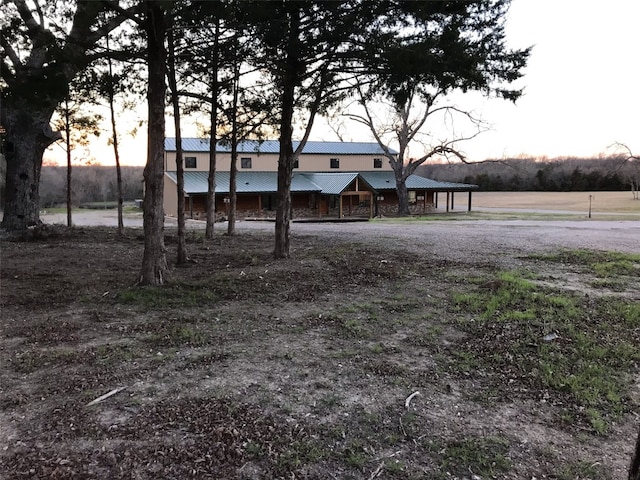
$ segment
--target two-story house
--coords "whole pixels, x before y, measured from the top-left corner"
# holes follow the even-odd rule
[[[348,216],[367,216],[394,213],[397,209],[397,197],[393,170],[381,147],[375,142],[326,142],[308,141],[295,163],[291,187],[293,218],[334,216],[341,218]],[[237,155],[236,206],[239,217],[270,217],[274,215],[276,197],[279,142],[272,140],[239,142]],[[182,140],[184,168],[185,211],[190,218],[201,218],[205,216],[209,166],[209,139],[187,138]],[[443,183],[413,175],[407,179],[411,209],[416,213],[423,213],[437,206],[437,192],[446,192],[461,191],[472,192],[474,185]],[[228,209],[231,156],[230,147],[219,143],[216,149],[215,197],[217,217],[224,217]],[[166,138],[165,143],[165,193],[164,208],[167,215],[177,215],[176,160],[175,138]]]

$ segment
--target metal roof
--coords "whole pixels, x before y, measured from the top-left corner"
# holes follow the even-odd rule
[[[344,191],[358,176],[358,173],[304,173],[297,175],[302,175],[321,188],[321,193],[331,195],[338,195]]]
[[[461,183],[443,182],[412,174],[407,178],[406,183],[407,188],[411,190],[438,190],[442,191],[465,190],[469,190],[478,189],[477,185],[465,184]],[[396,185],[394,172],[360,172],[360,176],[374,189],[378,191],[389,190],[396,190]]]
[[[301,154],[370,155],[378,155],[383,156],[384,152],[377,142],[338,142],[308,141],[305,146]],[[279,154],[279,140],[265,140],[261,141],[253,140],[245,140],[238,143],[238,153],[248,153]],[[182,138],[182,148],[184,152],[209,152],[209,138]],[[175,138],[165,138],[165,150],[173,152],[176,151]],[[230,145],[219,142],[216,147],[218,153],[230,153],[231,150]],[[298,146],[300,142],[294,140],[293,145],[294,151]],[[393,149],[389,149],[392,154],[399,153]]]
[[[358,177],[363,180],[373,191],[396,190],[394,172],[361,172],[317,173],[297,172],[292,176],[291,193],[310,192],[318,192],[328,195],[339,195]],[[277,172],[256,172],[238,171],[236,179],[236,193],[277,193]],[[441,182],[416,175],[410,175],[406,182],[407,188],[411,190],[454,191],[467,191],[477,189],[477,185],[447,182]],[[186,194],[205,194],[208,189],[208,172],[198,171],[184,172],[184,188]],[[229,193],[230,172],[216,172],[216,193]],[[165,173],[173,182],[177,182],[177,173],[172,171]]]
[[[273,193],[277,192],[277,172],[238,172],[236,179],[236,193]],[[184,172],[184,189],[186,194],[203,194],[208,192],[208,172],[191,172]],[[292,179],[291,192],[319,192],[323,189],[302,175],[294,175]],[[215,173],[216,193],[229,194],[230,173],[221,171]],[[173,182],[177,182],[177,176],[176,172],[166,172],[166,174]]]

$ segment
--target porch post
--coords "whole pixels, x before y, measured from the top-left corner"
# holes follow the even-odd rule
[[[435,191],[434,194],[434,201],[435,209],[439,208],[438,207],[438,196],[439,192],[437,191]]]
[[[450,193],[448,190],[446,193],[446,211],[448,214],[450,206],[449,202],[450,194]]]
[[[468,211],[470,212],[472,208],[472,193],[471,189],[468,193]]]
[[[452,191],[451,194],[451,209],[454,210],[454,193],[456,193]]]

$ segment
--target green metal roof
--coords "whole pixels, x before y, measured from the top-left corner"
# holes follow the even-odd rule
[[[477,185],[447,182],[441,182],[416,175],[410,175],[406,181],[406,185],[409,190],[420,190],[449,191],[460,190],[465,191],[477,189]],[[360,176],[376,191],[395,190],[396,186],[395,176],[393,172],[360,172]]]
[[[334,195],[338,195],[344,191],[358,176],[358,173],[350,173],[309,173],[297,174],[302,175],[320,187],[323,194]]]
[[[339,195],[358,177],[374,191],[396,190],[395,177],[393,172],[347,172],[333,173],[295,172],[292,178],[291,193],[316,192],[328,195]],[[277,172],[253,172],[241,171],[237,173],[236,184],[236,193],[277,193]],[[457,191],[467,191],[477,189],[477,185],[459,183],[441,182],[416,175],[410,175],[407,179],[406,183],[408,190]],[[186,194],[205,194],[208,189],[208,172],[196,171],[184,172],[184,188]],[[230,173],[224,171],[216,172],[216,192],[223,194],[229,192]],[[177,182],[176,172],[165,172],[173,182]]]
[[[236,193],[273,193],[277,192],[277,172],[248,172],[244,171],[237,173],[236,182]],[[203,194],[208,192],[208,172],[191,172],[184,172],[184,188],[186,194]],[[292,179],[291,192],[320,192],[321,188],[303,176],[298,175],[294,175]],[[222,171],[215,174],[216,189],[216,193],[229,193],[230,173]],[[177,182],[177,176],[176,172],[166,172],[166,174],[173,182]]]

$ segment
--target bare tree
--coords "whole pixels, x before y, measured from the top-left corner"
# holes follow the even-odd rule
[[[624,176],[630,187],[634,199],[636,200],[640,199],[640,156],[634,155],[629,147],[625,144],[617,142],[611,146],[619,151],[622,151],[622,156],[623,158],[617,169]]]
[[[375,115],[368,95],[363,92],[362,85],[358,85],[357,89],[359,96],[358,102],[362,108],[364,114],[347,114],[349,118],[366,126],[372,133],[385,155],[394,171],[398,196],[398,215],[406,215],[410,213],[406,180],[418,167],[434,157],[454,157],[462,161],[466,160],[464,155],[458,147],[459,143],[473,138],[486,129],[483,123],[469,112],[463,111],[451,105],[439,105],[438,101],[445,93],[440,90],[428,95],[422,95],[422,102],[414,89],[407,92],[406,98],[402,104],[393,103],[387,104],[388,109],[381,114]],[[465,117],[474,127],[472,134],[461,134],[450,139],[442,141],[429,140],[425,142],[421,140],[425,125],[430,118],[440,118],[440,114],[450,117],[454,115]],[[418,156],[410,156],[410,145],[420,143],[422,154]],[[398,144],[398,154],[393,153],[389,146],[391,142]]]
[[[436,101],[455,91],[476,91],[514,101],[522,95],[522,90],[509,85],[521,77],[529,55],[529,49],[511,50],[506,47],[504,25],[510,0],[455,2],[401,2],[384,4],[391,9],[368,33],[367,43],[371,45],[361,77],[357,84],[360,104],[364,107],[365,113],[355,118],[369,127],[394,168],[399,201],[398,214],[409,214],[405,180],[420,164],[437,155],[465,158],[456,146],[461,140],[472,138],[482,131],[481,127],[469,135],[457,135],[454,131],[447,136],[448,140],[428,143],[425,154],[414,160],[407,158],[406,151],[410,143],[416,140],[429,117],[438,112],[463,115],[477,126],[481,125],[470,113],[451,106],[437,107]],[[373,119],[368,103],[381,98],[393,106],[395,123],[388,130],[396,136],[400,152],[397,160],[391,156]],[[423,114],[415,114],[415,105],[423,105]]]

